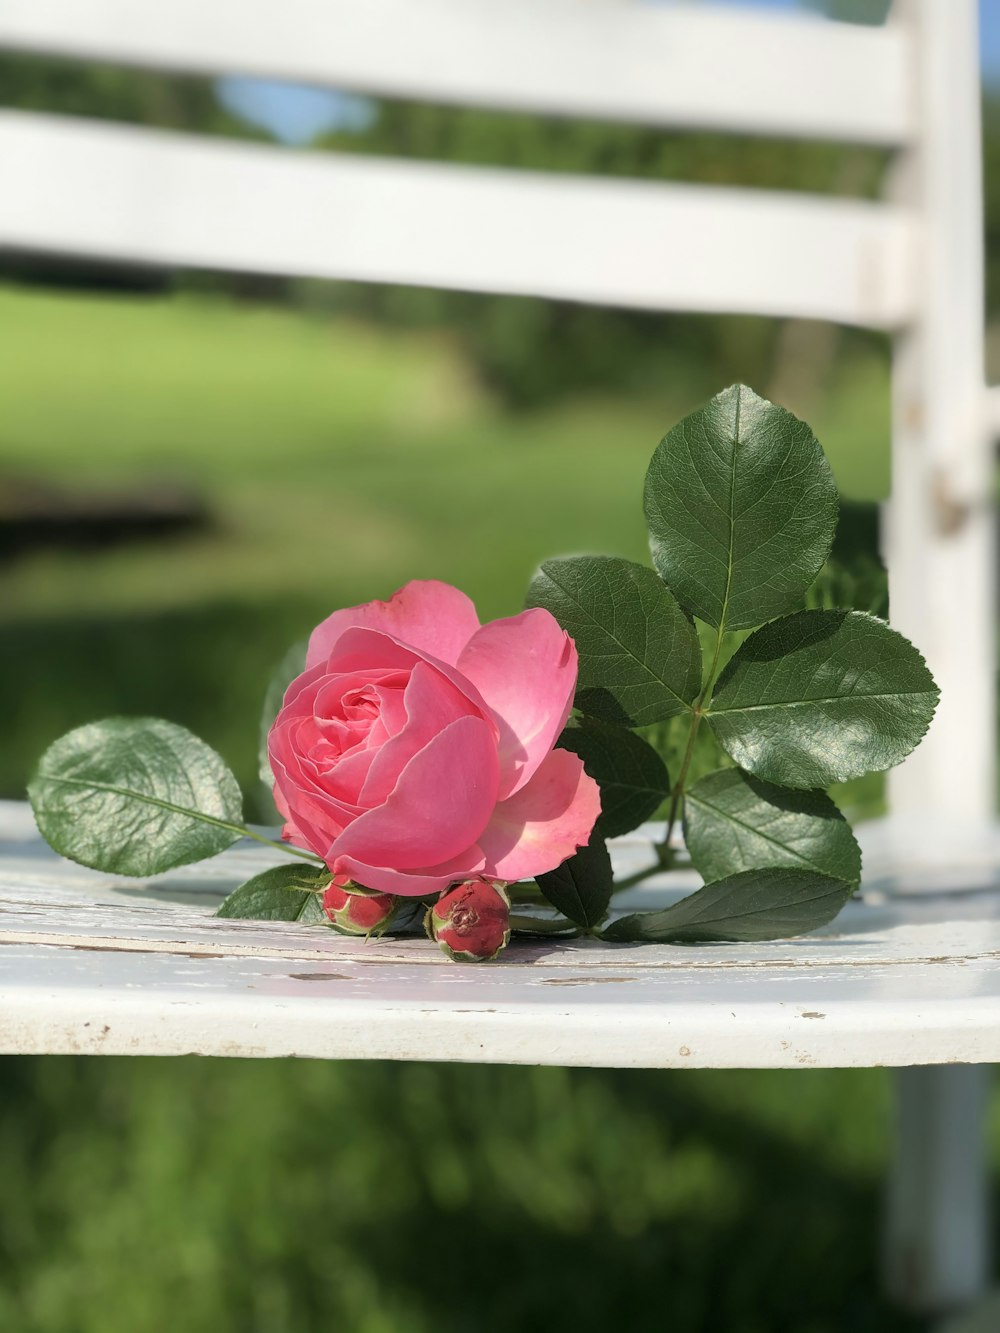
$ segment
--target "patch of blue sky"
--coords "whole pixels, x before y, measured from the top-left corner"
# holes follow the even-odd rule
[[[230,76],[217,81],[216,92],[221,102],[232,114],[271,134],[280,141],[293,145],[309,144],[320,135],[337,130],[361,132],[372,124],[377,113],[375,104],[366,97],[338,90],[249,78]]]

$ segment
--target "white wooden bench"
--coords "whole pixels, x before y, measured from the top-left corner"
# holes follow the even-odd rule
[[[5,806],[0,821],[0,1051],[424,1058],[650,1066],[905,1065],[887,1247],[889,1283],[912,1304],[933,1309],[972,1299],[988,1279],[982,1127],[988,1089],[983,1066],[1000,1058],[1000,899],[996,892],[992,444],[1000,400],[984,388],[979,92],[975,0],[900,0],[886,28],[855,28],[807,18],[597,0],[286,0],[279,10],[261,0],[6,0],[0,12],[0,46],[191,71],[253,74],[403,95],[641,122],[874,143],[895,150],[892,197],[877,202],[310,154],[13,111],[0,112],[0,247],[235,271],[416,283],[651,308],[804,316],[887,330],[893,335],[893,496],[885,532],[894,623],[922,647],[943,690],[940,714],[923,746],[892,779],[890,820],[862,831],[868,853],[864,895],[828,930],[808,939],[740,948],[594,947],[584,943],[515,946],[499,968],[446,967],[426,945],[404,941],[365,947],[321,932],[210,919],[219,892],[263,861],[244,848],[146,889],[61,864],[36,842],[25,807]],[[643,853],[636,839],[615,851],[625,861]]]
[[[901,897],[893,868],[880,878],[877,830],[864,849],[873,868],[864,892],[831,926],[807,938],[743,946],[604,945],[592,940],[515,942],[493,968],[456,967],[419,934],[370,942],[292,924],[220,920],[212,915],[225,892],[274,862],[274,854],[248,841],[218,858],[145,882],[91,872],[57,858],[38,837],[26,806],[0,804],[0,965],[0,1048],[25,1053],[188,1054],[484,1061],[519,1064],[649,1067],[791,1068],[926,1065],[1000,1060],[1000,899],[991,891]],[[691,871],[653,878],[616,899],[619,911],[662,905],[701,883]],[[654,825],[614,843],[616,867],[626,873],[650,859]]]

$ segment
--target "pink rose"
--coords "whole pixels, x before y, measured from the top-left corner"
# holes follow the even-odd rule
[[[481,879],[462,884],[444,893],[428,911],[425,918],[425,930],[441,947],[452,960],[473,962],[494,960],[508,943],[510,938],[509,901],[503,884]]]
[[[312,632],[304,672],[290,685],[268,741],[276,802],[286,822],[283,836],[323,857],[339,884],[352,880],[374,891],[423,896],[478,875],[512,882],[554,869],[587,842],[601,808],[598,789],[575,754],[553,748],[571,709],[577,677],[576,645],[546,610],[535,609],[481,626],[472,602],[459,590],[438,581],[413,581],[387,600],[335,612]]]

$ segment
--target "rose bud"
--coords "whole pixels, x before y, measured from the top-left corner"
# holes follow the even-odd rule
[[[509,912],[510,904],[504,882],[477,878],[447,890],[428,911],[425,918],[425,927],[429,936],[438,942],[445,954],[453,960],[472,962],[493,960],[508,943],[510,935]]]
[[[332,926],[341,933],[354,936],[366,935],[385,927],[396,910],[398,903],[396,896],[360,890],[357,885],[340,885],[332,883],[322,892],[321,903],[322,909]]]

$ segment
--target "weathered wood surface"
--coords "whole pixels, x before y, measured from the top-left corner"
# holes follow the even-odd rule
[[[37,838],[26,806],[0,805],[0,1052],[387,1058],[634,1067],[774,1067],[1000,1061],[1000,897],[994,889],[896,898],[877,884],[819,936],[761,945],[688,947],[605,945],[584,941],[515,944],[497,965],[457,966],[420,938],[364,943],[318,927],[215,920],[211,914],[222,893],[275,858],[268,851],[239,847],[217,859],[142,884],[88,871],[57,859]],[[621,865],[638,865],[645,843],[637,836],[615,847]],[[627,902],[663,900],[656,887],[626,894]]]

